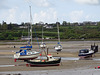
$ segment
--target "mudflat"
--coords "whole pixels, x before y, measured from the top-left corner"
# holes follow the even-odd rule
[[[19,61],[15,62],[13,56],[14,52],[18,51],[20,48],[18,47],[22,46],[26,46],[22,44],[13,44],[9,43],[11,44],[0,45],[0,72],[12,71],[16,72],[14,71],[30,71],[45,70],[64,70],[62,69],[66,70],[70,70],[75,69],[73,70],[82,69],[96,69],[94,68],[100,65],[100,47],[99,48],[99,52],[95,54],[92,58],[99,59],[97,60],[92,60],[94,59],[86,60],[65,60],[63,59],[60,64],[60,66],[53,66],[49,67],[51,66],[45,67],[27,67],[26,65],[27,63],[22,60],[17,60]],[[63,50],[57,54],[57,53],[54,49],[54,44],[55,46],[56,42],[52,43],[53,42],[46,42],[49,49],[49,54],[53,54],[51,55],[60,57],[64,58],[62,57],[66,58],[70,57],[79,58],[78,56],[78,52],[80,49],[89,48],[90,48],[91,44],[95,44],[93,43],[95,42],[96,46],[98,44],[99,47],[100,45],[100,42],[99,41],[66,41],[68,42],[61,42],[62,46],[63,46]],[[33,49],[38,51],[39,49],[39,47],[35,44],[33,44]]]

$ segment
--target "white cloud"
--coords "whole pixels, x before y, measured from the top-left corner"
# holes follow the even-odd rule
[[[8,14],[6,15],[8,15],[6,19],[8,23],[9,22],[16,22],[16,11],[17,7],[13,8],[8,10]]]
[[[96,18],[94,15],[87,15],[84,17],[86,21],[91,21]]]
[[[29,13],[26,12],[26,11],[24,11],[20,13],[19,16],[17,16],[18,19],[16,20],[20,22],[30,22],[30,16]],[[19,17],[19,18],[18,17]]]
[[[100,0],[74,0],[79,3],[86,4],[96,5],[100,4]]]
[[[1,23],[2,21],[6,21],[8,23],[13,22],[11,23],[15,23],[16,22],[17,24],[17,14],[16,16],[17,12],[17,9],[19,8],[16,7],[14,8],[9,9],[5,10],[2,10],[0,13],[0,15],[1,13],[0,18]]]
[[[83,16],[83,11],[82,10],[80,11],[72,11],[69,15],[70,18],[72,22],[76,22],[80,21],[80,20]]]
[[[25,0],[26,2],[35,4],[36,5],[42,7],[46,7],[50,6],[50,2],[47,0]]]
[[[52,22],[56,22],[57,20],[57,12],[52,8],[47,9],[49,10],[43,11],[38,12],[40,13],[35,13],[33,18],[34,20],[33,19],[34,23],[36,23],[40,22],[40,21],[49,23]]]

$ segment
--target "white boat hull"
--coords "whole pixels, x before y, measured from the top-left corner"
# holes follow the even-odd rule
[[[23,60],[34,59],[38,57],[40,53],[38,52],[35,54],[30,54],[24,55],[20,55],[20,53],[18,53],[14,54],[14,59],[21,60]]]
[[[61,51],[62,50],[62,46],[56,46],[55,49],[57,51]]]

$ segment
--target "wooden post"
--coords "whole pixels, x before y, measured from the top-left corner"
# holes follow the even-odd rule
[[[47,49],[47,56],[48,54],[48,47]]]

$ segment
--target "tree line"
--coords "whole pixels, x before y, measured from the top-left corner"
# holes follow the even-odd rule
[[[100,37],[100,23],[99,21],[97,25],[84,25],[80,26],[75,24],[74,26],[74,24],[72,25],[61,24],[59,23],[60,38],[63,39],[71,39],[69,40],[74,39],[99,39]],[[21,28],[19,27],[20,25],[25,26],[29,25],[27,23],[23,23],[19,25],[17,24],[11,24],[13,23],[7,24],[6,22],[2,22],[4,23],[0,24],[0,40],[20,40],[23,34],[23,36],[28,36],[28,28]],[[49,37],[50,38],[55,39],[59,38],[56,36],[58,35],[57,32],[57,23],[53,24],[48,24],[48,26],[52,26],[54,28],[50,29],[47,29],[45,26],[43,29],[44,35],[43,33],[44,37],[45,38]],[[37,26],[39,25],[35,24],[34,24],[32,29],[34,30],[32,30],[33,38],[39,37],[37,38],[42,38],[42,28],[44,25]]]

